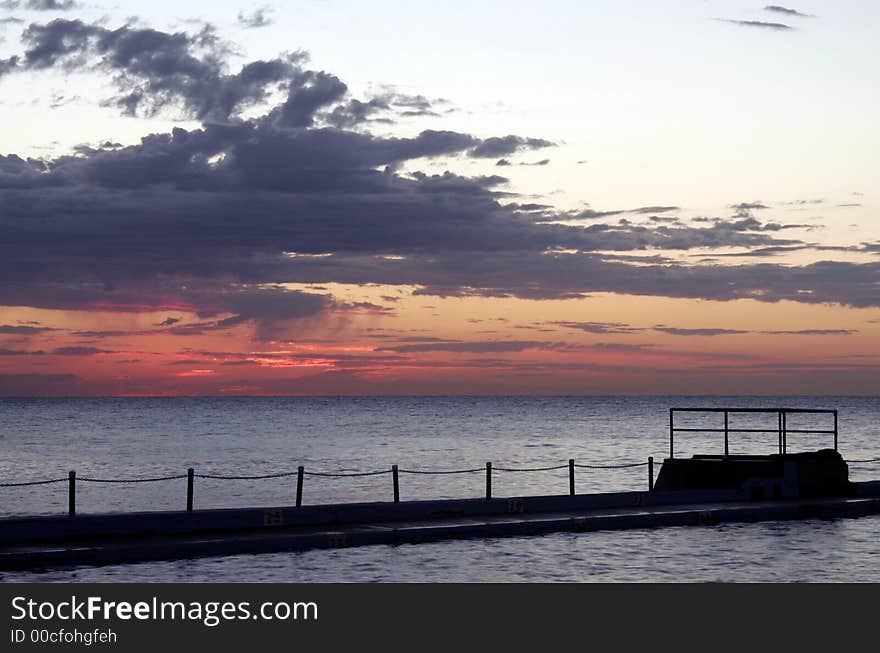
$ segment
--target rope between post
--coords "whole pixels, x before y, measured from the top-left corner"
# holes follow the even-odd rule
[[[295,472],[286,472],[273,474],[259,475],[227,475],[205,474],[194,474],[194,477],[198,478],[220,480],[257,480],[279,478],[288,477],[297,475],[298,472],[294,471]]]
[[[77,476],[78,481],[97,483],[128,484],[147,483],[181,479],[186,478],[186,474],[181,475],[176,475],[160,477],[133,479],[107,479]]]
[[[359,477],[380,475],[393,473],[391,469],[387,470],[382,470],[366,472],[353,472],[349,473],[343,472],[325,472],[303,471],[304,475],[324,477]]]
[[[526,468],[512,468],[493,466],[492,470],[507,472],[535,472],[559,470],[570,468],[567,462],[566,464],[562,465],[544,467]]]
[[[480,472],[486,471],[484,466],[479,468],[452,470],[418,470],[398,469],[399,473],[413,474],[430,475],[460,474]]]
[[[623,464],[613,465],[589,465],[577,464],[573,465],[577,468],[594,469],[614,469],[631,468],[643,466],[646,466],[650,463],[646,462],[642,462],[638,463]]]
[[[35,481],[26,482],[6,483],[0,483],[0,487],[18,487],[33,486],[51,484],[65,482],[69,479],[64,478],[62,479],[55,479]]]

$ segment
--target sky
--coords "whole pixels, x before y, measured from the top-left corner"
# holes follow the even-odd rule
[[[880,225],[876,181],[880,165],[878,3],[857,0],[776,5],[734,1],[364,2],[313,0],[251,4],[227,1],[99,3],[82,0],[2,0],[0,18],[0,396],[337,395],[877,394],[880,371]]]

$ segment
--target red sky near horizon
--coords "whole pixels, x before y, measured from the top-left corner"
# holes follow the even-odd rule
[[[194,313],[179,309],[122,312],[4,308],[3,375],[17,382],[2,386],[5,395],[273,395],[466,394],[863,394],[876,376],[875,360],[852,353],[876,351],[877,333],[863,333],[866,312],[792,303],[767,304],[749,300],[714,302],[608,294],[575,300],[545,300],[415,297],[397,288],[333,287],[335,298],[350,296],[352,302],[320,315],[272,324],[273,333],[262,333],[252,322],[216,328]],[[659,323],[655,316],[672,312],[678,319]],[[597,313],[609,322],[590,321]]]

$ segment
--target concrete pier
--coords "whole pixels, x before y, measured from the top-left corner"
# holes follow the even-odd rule
[[[842,497],[751,501],[744,490],[626,492],[602,494],[327,505],[122,514],[82,515],[75,518],[39,517],[0,520],[0,570],[33,569],[82,565],[101,565],[225,555],[264,553],[383,544],[403,544],[449,539],[539,535],[550,533],[708,525],[775,520],[847,518],[880,514],[880,481],[852,484],[852,494]]]

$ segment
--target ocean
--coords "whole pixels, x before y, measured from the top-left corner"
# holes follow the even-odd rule
[[[200,474],[228,476],[265,475],[295,471],[299,464],[312,472],[365,472],[391,469],[444,471],[482,468],[490,460],[496,469],[563,466],[571,457],[580,465],[625,465],[663,459],[669,451],[668,408],[694,406],[834,408],[839,411],[839,451],[850,460],[880,457],[880,397],[668,397],[433,397],[0,399],[0,483],[62,478],[75,469],[79,478],[134,479],[182,475],[191,466]],[[227,557],[8,574],[2,580],[35,581],[277,582],[458,581],[492,582],[689,581],[829,581],[880,582],[880,516],[858,519],[744,524],[441,542],[426,544]],[[77,483],[78,513],[180,509],[186,507],[184,479],[145,483]],[[194,508],[292,505],[296,477],[256,480],[195,479]],[[392,500],[391,476],[385,475],[352,477],[306,476],[303,503]],[[461,474],[400,474],[400,500],[483,496],[484,472]],[[67,506],[66,483],[0,489],[0,516],[65,513]],[[567,469],[538,472],[494,472],[493,496],[568,493]],[[646,466],[577,470],[578,493],[648,489]],[[677,433],[675,456],[724,452],[721,433]],[[777,449],[776,433],[737,433],[730,436],[730,453],[770,453]],[[829,434],[789,434],[789,452],[832,447]],[[730,428],[776,429],[776,415],[733,415]],[[788,429],[829,429],[831,422],[827,415],[790,417]],[[852,480],[880,480],[880,463],[850,464]],[[685,426],[719,428],[719,414],[690,417]]]

